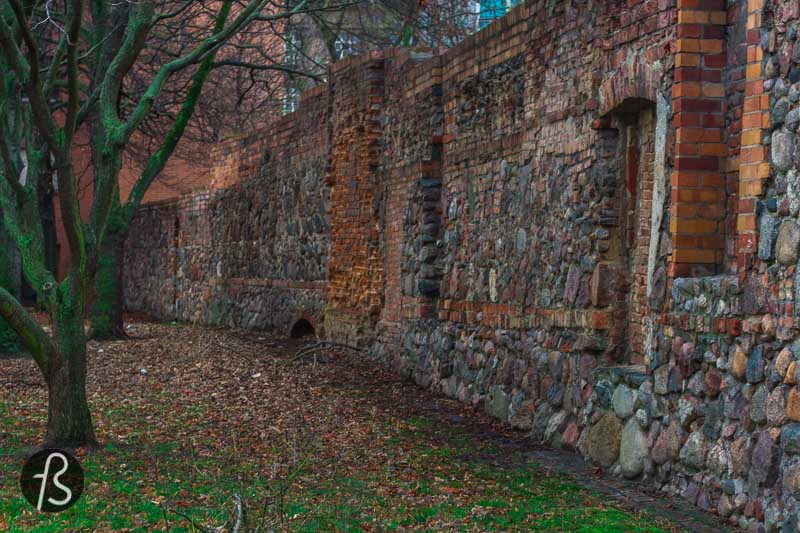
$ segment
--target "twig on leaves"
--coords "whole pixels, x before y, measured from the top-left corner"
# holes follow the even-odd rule
[[[348,349],[360,353],[364,351],[363,349],[350,345],[341,343],[326,341],[322,341],[303,348],[297,352],[290,362],[295,362],[311,354],[314,354],[314,363],[317,363],[317,357],[315,352],[329,348],[333,348]]]
[[[208,533],[208,530],[197,524],[191,517],[184,513],[175,509],[170,508],[168,502],[164,501],[161,506],[166,520],[166,513],[169,512],[173,513],[191,524],[193,530],[199,531],[203,533]]]
[[[237,493],[233,495],[236,503],[236,521],[233,529],[233,533],[240,533],[241,528],[243,524],[243,508],[242,499],[240,495]]]

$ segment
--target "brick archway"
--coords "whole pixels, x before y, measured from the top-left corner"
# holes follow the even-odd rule
[[[664,76],[664,72],[662,64],[658,62],[649,62],[640,54],[636,54],[630,61],[626,61],[602,80],[599,90],[598,98],[599,104],[599,115],[604,118],[616,110],[622,108],[627,102],[639,100],[648,101],[652,103],[656,102]]]
[[[291,338],[299,338],[307,336],[317,336],[319,333],[315,319],[308,313],[304,312],[295,317],[290,323],[290,325],[287,331],[287,335]]]

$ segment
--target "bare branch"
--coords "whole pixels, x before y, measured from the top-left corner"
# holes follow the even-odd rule
[[[45,331],[18,301],[4,288],[0,287],[0,315],[17,333],[33,356],[35,361],[44,375],[48,375],[49,361],[55,349],[51,339]]]

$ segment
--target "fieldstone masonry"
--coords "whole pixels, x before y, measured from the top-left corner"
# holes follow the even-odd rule
[[[502,19],[447,51],[388,50],[346,60],[331,67],[328,84],[305,95],[299,110],[255,134],[223,143],[215,154],[214,188],[172,202],[143,206],[127,246],[126,298],[129,308],[168,318],[238,326],[289,328],[302,317],[322,336],[367,347],[371,354],[424,386],[471,404],[556,447],[571,449],[618,476],[641,479],[752,530],[795,531],[800,517],[800,340],[795,303],[800,296],[800,2],[787,0],[529,0]]]
[[[321,178],[327,166],[328,131],[324,126],[328,111],[327,91],[317,90],[303,96],[304,111],[273,124],[269,135],[262,132],[224,142],[215,153],[214,183],[224,186],[184,196],[178,200],[143,205],[135,219],[126,250],[125,301],[128,309],[151,313],[163,319],[252,328],[277,328],[289,334],[293,325],[302,318],[314,327],[321,323],[326,301],[328,258],[331,234],[329,212],[330,191]]]

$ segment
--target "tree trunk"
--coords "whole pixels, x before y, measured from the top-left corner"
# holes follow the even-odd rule
[[[54,314],[56,349],[50,360],[47,379],[48,389],[48,418],[45,445],[59,447],[95,446],[96,441],[86,396],[86,337],[84,331],[82,305],[68,305],[62,307],[61,302],[58,311]]]
[[[45,160],[45,167],[43,170],[44,179],[38,179],[38,193],[39,209],[41,220],[44,241],[45,261],[45,266],[58,280],[59,259],[55,211],[52,172],[48,164],[49,156]],[[42,301],[38,303],[42,307]]]
[[[123,275],[124,247],[125,235],[119,232],[109,229],[103,244],[99,258],[94,288],[94,298],[92,303],[91,324],[91,339],[118,339],[127,337],[124,327],[123,318]]]
[[[16,247],[0,224],[0,287],[5,289],[14,296],[19,297],[20,289],[21,274],[18,266],[16,254]],[[0,353],[15,353],[19,352],[23,349],[17,333],[0,317]]]

